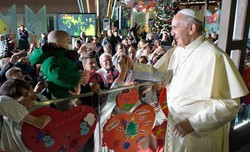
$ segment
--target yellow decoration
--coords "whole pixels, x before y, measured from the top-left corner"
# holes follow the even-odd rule
[[[0,34],[4,32],[7,28],[7,24],[0,18]]]
[[[164,130],[163,130],[160,126],[156,132],[156,137],[162,136],[161,135]]]

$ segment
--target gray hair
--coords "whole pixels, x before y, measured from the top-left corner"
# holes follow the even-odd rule
[[[112,50],[112,45],[108,43],[107,43],[103,45],[103,49],[108,49]]]
[[[152,32],[148,32],[146,36],[146,38],[147,38],[154,35]]]
[[[182,23],[186,26],[190,25],[191,24],[195,24],[197,29],[196,30],[197,33],[202,34],[204,31],[204,27],[203,22],[202,22],[197,19],[190,16],[185,15],[185,19],[181,21],[183,22]]]
[[[112,56],[108,53],[104,53],[100,55],[102,56],[99,57],[99,61],[102,62],[104,57],[107,56],[112,60]]]

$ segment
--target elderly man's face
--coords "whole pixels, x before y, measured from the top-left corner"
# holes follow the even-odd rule
[[[172,29],[171,33],[174,38],[176,41],[178,46],[183,47],[184,47],[190,43],[189,27],[183,24],[183,21],[182,21],[184,18],[182,14],[178,14],[173,18],[172,23]]]
[[[105,56],[102,58],[101,65],[102,67],[107,70],[111,69],[113,65],[112,64],[112,60],[109,56]]]

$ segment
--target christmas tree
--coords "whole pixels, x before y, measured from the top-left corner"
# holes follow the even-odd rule
[[[170,3],[173,1],[171,0],[159,0],[159,1],[156,7],[155,22],[154,27],[158,29],[160,29],[164,27],[169,27],[170,29],[171,25],[171,22],[173,18],[174,15],[180,10],[179,7],[178,7],[176,2]]]

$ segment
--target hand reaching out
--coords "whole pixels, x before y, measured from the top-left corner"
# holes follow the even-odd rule
[[[39,81],[36,85],[34,89],[34,92],[37,93],[41,92],[46,86],[46,82],[42,81]]]
[[[70,91],[68,91],[70,95],[74,96],[75,95],[79,95],[81,91],[81,85],[80,84],[78,85],[75,87],[74,86],[74,91],[68,90]]]
[[[81,73],[81,77],[79,83],[81,85],[86,85],[87,84],[89,79],[90,79],[90,73],[86,71],[82,71]]]
[[[51,117],[50,116],[42,115],[44,116],[40,116],[36,117],[36,123],[35,127],[39,128],[40,129],[44,128],[51,120]]]
[[[92,92],[96,93],[101,90],[100,87],[100,85],[96,82],[92,82],[94,83],[90,83],[90,87]]]
[[[24,117],[23,122],[27,123],[37,128],[41,129],[45,127],[51,120],[51,117],[46,115],[38,116],[34,116],[30,114],[29,114]]]

